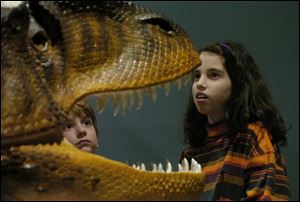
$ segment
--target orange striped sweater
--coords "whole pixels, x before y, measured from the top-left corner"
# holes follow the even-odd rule
[[[208,136],[202,146],[197,148],[186,148],[182,153],[181,159],[185,157],[189,160],[193,158],[201,164],[204,173],[206,177],[204,191],[200,200],[210,201],[217,200],[266,200],[268,201],[289,200],[291,196],[284,161],[277,145],[272,145],[270,133],[259,123],[249,124],[250,132],[233,135],[231,131],[223,123],[207,129]]]

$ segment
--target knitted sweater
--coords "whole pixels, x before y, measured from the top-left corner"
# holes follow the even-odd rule
[[[271,143],[271,136],[267,129],[263,127],[260,123],[248,124],[249,132],[233,134],[227,127],[225,122],[213,127],[207,127],[207,132],[208,136],[204,141],[203,146],[195,148],[186,148],[182,153],[181,159],[185,157],[189,160],[193,158],[201,164],[204,173],[206,177],[204,190],[201,199],[206,201],[219,200],[272,200],[276,201],[281,200],[289,200],[291,196],[288,182],[286,169],[284,164],[284,160],[280,153],[278,146]]]

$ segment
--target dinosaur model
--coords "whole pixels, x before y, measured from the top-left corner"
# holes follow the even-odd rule
[[[173,172],[170,163],[164,172],[161,165],[154,165],[153,171],[145,171],[143,164],[136,167],[110,160],[100,156],[84,152],[63,142],[60,130],[61,124],[65,121],[68,110],[79,100],[91,95],[98,96],[98,106],[101,112],[110,96],[115,104],[116,112],[125,111],[136,103],[137,107],[141,107],[144,94],[149,94],[156,100],[156,85],[162,85],[169,91],[171,81],[181,82],[180,78],[186,75],[200,63],[197,52],[194,48],[188,36],[179,26],[160,14],[128,2],[88,1],[28,1],[6,11],[1,18],[1,195],[13,200],[197,200],[203,190],[204,178],[200,165],[193,160],[190,164],[185,160],[179,166],[179,172]]]

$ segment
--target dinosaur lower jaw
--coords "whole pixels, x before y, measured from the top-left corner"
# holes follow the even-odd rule
[[[171,172],[170,165],[166,168],[167,173],[163,171],[161,164],[154,172],[140,170],[119,162],[113,161],[103,157],[82,151],[68,144],[63,142],[59,145],[47,145],[25,146],[17,147],[13,149],[13,156],[7,156],[12,160],[11,165],[6,165],[5,175],[0,178],[5,186],[1,186],[1,192],[9,196],[13,199],[26,200],[76,200],[80,199],[85,200],[197,200],[202,191],[204,183],[204,177],[198,164],[193,161],[190,166],[185,159],[179,166],[179,172]]]

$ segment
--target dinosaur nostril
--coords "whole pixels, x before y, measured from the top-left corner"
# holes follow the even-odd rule
[[[145,24],[158,25],[160,28],[169,33],[172,32],[176,31],[175,30],[171,24],[171,23],[164,19],[160,18],[147,18],[149,19],[144,19],[140,21]]]

